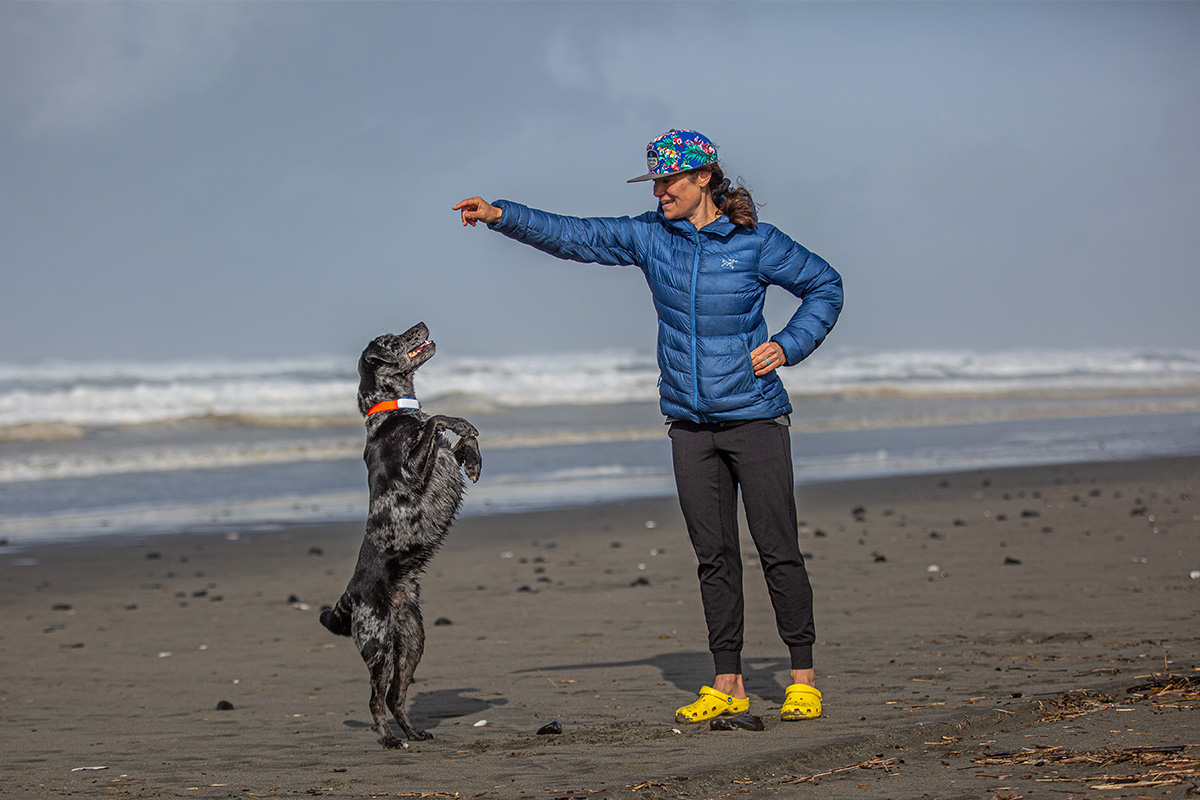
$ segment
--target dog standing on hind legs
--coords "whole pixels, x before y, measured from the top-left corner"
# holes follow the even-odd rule
[[[352,637],[371,675],[371,713],[385,749],[407,746],[393,734],[387,716],[389,709],[407,739],[424,740],[433,736],[412,726],[405,709],[407,691],[424,648],[425,634],[419,604],[419,576],[442,543],[461,504],[464,490],[463,471],[474,483],[479,478],[481,463],[476,428],[463,418],[423,414],[415,397],[413,378],[415,370],[434,355],[435,347],[423,322],[403,334],[380,336],[369,344],[359,360],[358,407],[367,420],[364,459],[368,470],[369,506],[364,538],[353,575],[336,606],[322,610],[319,621],[334,634]],[[447,429],[460,438],[452,447],[444,433]]]

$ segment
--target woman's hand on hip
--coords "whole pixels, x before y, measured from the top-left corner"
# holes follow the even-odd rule
[[[500,221],[502,214],[501,209],[488,203],[480,197],[473,197],[464,200],[455,205],[452,210],[460,211],[463,225],[475,226],[477,222],[483,222],[488,225]]]
[[[761,377],[780,367],[786,365],[787,361],[782,347],[773,341],[769,341],[751,351],[752,366],[755,375]]]

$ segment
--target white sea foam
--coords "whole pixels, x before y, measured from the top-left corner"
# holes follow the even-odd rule
[[[30,365],[0,364],[0,430],[42,425],[92,428],[210,417],[232,417],[280,423],[351,418],[355,413],[356,377],[353,357],[280,360],[162,363],[50,363]],[[1200,353],[1188,351],[1091,351],[974,353],[959,351],[878,351],[831,347],[822,349],[804,365],[780,373],[793,397],[836,394],[902,394],[910,396],[991,395],[1008,393],[1200,391]],[[656,401],[658,370],[652,354],[607,351],[590,353],[536,354],[495,359],[443,357],[428,364],[417,377],[418,394],[428,403],[447,398],[494,407],[613,404]]]

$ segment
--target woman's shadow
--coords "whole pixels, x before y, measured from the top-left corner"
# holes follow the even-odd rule
[[[704,652],[681,652],[657,654],[649,658],[623,661],[586,663],[518,670],[513,673],[571,671],[648,666],[659,670],[666,681],[688,694],[693,694],[703,685],[709,684],[713,678],[711,654]],[[782,697],[786,690],[787,683],[781,683],[777,676],[782,672],[786,674],[790,667],[790,662],[783,658],[757,658],[742,660],[743,680],[747,693],[766,698]]]

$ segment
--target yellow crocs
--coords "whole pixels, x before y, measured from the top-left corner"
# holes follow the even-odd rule
[[[821,702],[822,698],[821,692],[814,687],[803,684],[792,684],[786,688],[785,701],[781,709],[781,718],[785,721],[794,721],[817,718],[821,716],[822,710]]]
[[[700,691],[697,700],[676,710],[676,721],[682,723],[703,722],[721,716],[738,714],[749,710],[749,699],[736,699],[729,695],[720,692],[705,685]]]

